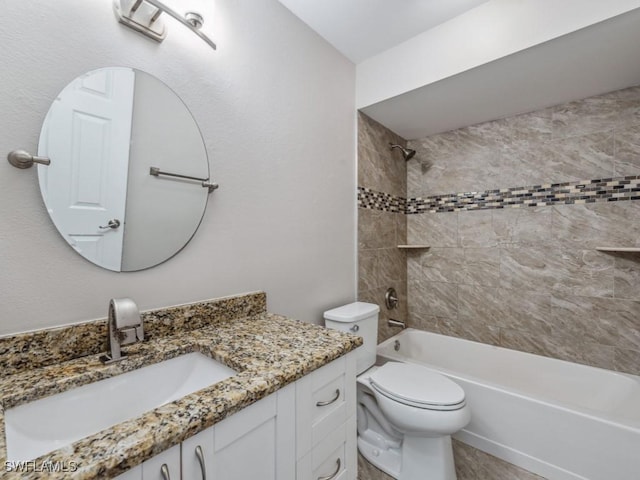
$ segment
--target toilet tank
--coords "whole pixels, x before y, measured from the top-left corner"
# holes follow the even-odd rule
[[[362,302],[357,302],[349,304],[324,312],[325,325],[327,328],[334,329],[354,334],[363,338],[363,345],[356,350],[357,374],[359,374],[375,364],[376,358],[377,335],[378,323],[378,314],[380,309],[378,305]]]

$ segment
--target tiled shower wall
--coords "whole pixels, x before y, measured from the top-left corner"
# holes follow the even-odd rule
[[[378,342],[383,340],[398,332],[387,327],[387,318],[392,318],[405,321],[407,317],[407,297],[406,293],[407,271],[406,255],[396,246],[406,243],[406,217],[403,211],[386,211],[379,209],[358,208],[358,300],[377,304],[381,307],[380,316]],[[406,141],[370,118],[363,114],[358,113],[358,186],[395,197],[406,197],[406,163],[398,149],[390,151],[389,142],[406,146]],[[384,303],[385,291],[390,287],[396,288],[400,301],[398,309],[391,311],[387,310]]]
[[[494,122],[490,122],[409,142],[419,153],[408,163],[387,151],[389,141],[403,142],[401,138],[365,116],[359,115],[359,299],[381,304],[380,342],[396,332],[387,330],[383,295],[389,281],[399,281],[402,301],[398,319],[409,318],[409,326],[554,357],[639,374],[640,370],[640,254],[607,254],[594,250],[599,246],[640,246],[640,206],[637,177],[640,173],[640,86]],[[464,444],[454,441],[456,468],[459,480],[511,479],[530,480],[539,477]],[[359,457],[359,480],[391,479]],[[396,250],[397,243],[427,243],[432,249],[405,254]],[[398,263],[408,265],[408,298],[402,286],[404,273]],[[407,165],[407,188],[403,190],[402,168]],[[409,213],[433,210],[440,213]]]
[[[595,249],[601,246],[640,247],[640,194],[637,190],[640,171],[640,86],[530,113],[460,129],[409,142],[418,154],[408,163],[407,184],[408,205],[425,203],[415,198],[454,195],[454,203],[433,213],[407,214],[408,243],[430,244],[429,250],[407,254],[409,324],[414,327],[547,356],[640,375],[640,253],[603,253]],[[471,199],[471,204],[456,208],[455,197]],[[505,203],[518,195],[519,209]],[[574,182],[568,186],[550,185],[564,182]],[[512,189],[505,201],[503,189]],[[492,194],[498,202],[485,202]]]
[[[386,326],[388,317],[407,321],[407,258],[405,253],[396,246],[407,243],[407,217],[404,213],[404,200],[406,196],[406,164],[399,151],[389,151],[389,142],[406,145],[406,141],[363,114],[358,115],[358,175],[359,195],[358,224],[358,251],[359,277],[358,300],[378,304],[381,309],[378,334],[378,342],[383,341],[398,332]],[[521,469],[459,442],[454,442],[454,451],[458,480],[485,480],[489,478],[516,480],[532,480],[540,478]],[[393,479],[376,468],[359,455],[358,464],[358,480],[391,480]],[[389,286],[393,286],[399,294],[400,304],[398,309],[390,312],[384,306],[384,293]]]

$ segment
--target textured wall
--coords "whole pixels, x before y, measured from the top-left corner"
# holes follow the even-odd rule
[[[18,147],[36,151],[41,124],[52,100],[70,80],[87,71],[104,66],[132,66],[157,76],[179,95],[192,112],[201,129],[208,152],[212,178],[221,185],[210,198],[201,227],[189,245],[173,259],[148,271],[120,274],[100,269],[78,256],[57,233],[40,198],[35,169],[20,172],[6,162],[0,163],[0,266],[0,335],[104,317],[110,297],[131,296],[143,310],[256,290],[267,291],[269,310],[313,322],[321,322],[323,310],[355,300],[356,287],[354,187],[356,183],[355,161],[354,66],[275,0],[201,2],[206,16],[205,26],[219,46],[215,52],[186,29],[168,19],[169,34],[161,45],[117,23],[111,1],[60,0],[4,1],[0,29],[2,68],[0,72],[0,150],[4,154]]]
[[[615,194],[606,193],[596,199],[586,197],[565,205],[562,198],[529,206],[408,215],[408,242],[430,244],[430,251],[408,254],[408,289],[410,324],[415,327],[524,351],[625,372],[640,374],[640,254],[606,254],[595,250],[597,246],[640,246],[640,203],[636,200],[616,201]],[[419,151],[408,167],[408,197],[416,197],[532,186],[522,190],[525,195],[546,184],[598,179],[601,186],[614,177],[633,176],[607,188],[629,188],[640,171],[640,86],[527,114],[465,128],[410,142],[409,146]]]
[[[407,301],[406,290],[407,266],[405,253],[398,249],[397,245],[406,243],[406,216],[402,213],[397,213],[376,209],[358,208],[358,300],[380,305],[379,342],[397,333],[397,329],[388,329],[387,319],[391,317],[404,322],[407,317]],[[406,146],[406,141],[381,125],[359,112],[358,117],[358,186],[399,197],[404,197],[406,190],[406,163],[398,150],[390,151],[389,142]],[[398,309],[394,311],[387,310],[383,300],[388,287],[394,287],[399,295],[400,303]]]

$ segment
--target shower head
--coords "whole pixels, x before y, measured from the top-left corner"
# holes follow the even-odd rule
[[[412,149],[405,148],[400,145],[389,143],[391,151],[395,148],[399,148],[402,152],[403,158],[404,156],[405,161],[407,161],[414,157],[416,153],[416,151]]]

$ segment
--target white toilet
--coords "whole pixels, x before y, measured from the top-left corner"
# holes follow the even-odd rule
[[[470,420],[470,410],[465,401],[465,394],[462,388],[444,376],[426,367],[408,363],[388,362],[381,366],[375,366],[379,306],[372,304],[357,302],[327,311],[324,315],[326,327],[356,334],[363,337],[364,343],[357,351],[358,449],[367,460],[392,477],[399,480],[456,480],[450,435],[466,426]]]

